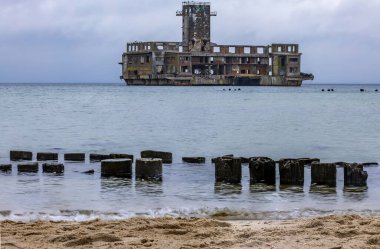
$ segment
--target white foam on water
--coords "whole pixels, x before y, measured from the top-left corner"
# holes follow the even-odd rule
[[[50,221],[57,222],[62,221],[67,222],[71,221],[78,222],[85,222],[99,219],[107,221],[116,220],[122,220],[139,217],[150,218],[161,218],[165,217],[178,218],[212,218],[226,220],[284,220],[315,217],[319,216],[340,215],[344,215],[353,214],[365,216],[375,216],[380,215],[380,210],[371,210],[367,209],[359,210],[350,209],[346,210],[324,210],[305,208],[307,209],[299,209],[288,211],[265,211],[255,212],[244,209],[214,208],[191,209],[183,207],[185,208],[173,209],[167,208],[152,210],[142,213],[138,213],[122,210],[118,212],[103,212],[87,210],[65,210],[48,213],[41,213],[27,212],[23,213],[8,211],[0,211],[0,221],[30,222],[35,221]]]

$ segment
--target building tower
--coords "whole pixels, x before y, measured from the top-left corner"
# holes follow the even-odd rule
[[[182,34],[183,40],[182,40],[184,52],[206,52],[210,51],[211,47],[211,16],[215,16],[218,14],[215,12],[211,12],[211,4],[208,2],[198,2],[188,1],[182,3],[182,11],[177,11],[177,16],[182,16],[183,21]]]

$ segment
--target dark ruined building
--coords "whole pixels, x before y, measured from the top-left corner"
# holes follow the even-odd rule
[[[211,12],[210,3],[202,2],[183,2],[182,11],[177,11],[177,16],[182,16],[183,21],[182,36],[182,42],[135,42],[127,44],[127,50],[122,57],[122,78],[126,81],[128,85],[225,85],[300,86],[303,80],[312,80],[314,75],[301,73],[301,55],[298,44],[274,44],[265,46],[249,45],[219,45],[211,42],[211,17],[216,16],[216,12]]]

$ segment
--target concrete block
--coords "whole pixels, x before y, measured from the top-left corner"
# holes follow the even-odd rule
[[[331,187],[335,187],[336,185],[336,166],[335,164],[317,163],[312,163],[311,168],[311,184],[322,185],[326,185]]]
[[[131,178],[132,176],[132,160],[130,159],[107,159],[109,160],[105,160],[101,161],[101,176],[106,177],[114,176],[115,177],[120,177]]]
[[[350,164],[345,167],[344,168],[344,185],[347,186],[358,187],[367,186],[368,173],[365,171],[363,165],[355,163],[354,164]]]
[[[252,158],[249,164],[250,174],[250,183],[253,184],[263,183],[271,185],[275,185],[276,181],[276,165],[275,161],[269,158],[268,158],[262,157],[264,158]]]
[[[280,178],[280,184],[283,185],[296,185],[303,186],[304,182],[304,164],[299,162],[299,160],[289,160],[284,163],[280,164],[279,168]]]
[[[0,164],[0,172],[11,172],[12,170],[12,165],[10,164]]]
[[[160,158],[164,164],[171,164],[172,162],[172,153],[168,152],[154,151],[148,150],[146,151],[142,151],[141,154],[141,158]]]
[[[64,160],[66,161],[70,161],[81,162],[85,161],[85,153],[68,153],[64,154]]]
[[[163,173],[162,166],[162,159],[157,158],[147,159],[149,158],[145,158],[141,159],[137,159],[136,162],[136,179],[140,179],[158,181],[162,181],[162,171]]]
[[[57,161],[58,159],[58,153],[43,152],[39,152],[38,154],[37,152],[37,161]]]
[[[223,182],[235,184],[239,184],[241,183],[242,173],[242,169],[241,158],[225,158],[221,157],[216,159],[215,164],[215,174],[216,182]]]
[[[10,160],[13,161],[17,161],[26,160],[31,161],[33,156],[33,153],[28,151],[10,151]]]
[[[18,172],[35,173],[37,173],[39,170],[39,166],[37,162],[31,162],[29,163],[24,163],[18,164]]]
[[[43,173],[55,173],[60,174],[64,172],[64,165],[59,163],[45,163],[42,165]]]
[[[204,164],[206,162],[206,158],[204,157],[183,157],[182,160],[183,162],[193,164]]]

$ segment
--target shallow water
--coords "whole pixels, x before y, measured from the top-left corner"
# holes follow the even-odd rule
[[[50,151],[60,153],[61,161],[65,152],[130,153],[138,157],[140,150],[151,149],[170,151],[174,154],[174,165],[164,165],[164,183],[159,184],[112,178],[100,178],[100,163],[67,163],[64,175],[60,176],[39,174],[33,175],[18,175],[14,163],[12,175],[0,174],[0,219],[27,220],[33,219],[74,220],[85,220],[94,218],[115,219],[139,215],[156,216],[211,216],[246,219],[277,219],[346,212],[380,214],[380,168],[366,168],[369,173],[368,189],[360,192],[343,191],[343,180],[342,169],[338,169],[338,185],[336,189],[310,191],[310,169],[306,168],[305,186],[300,189],[283,189],[277,184],[274,190],[262,191],[250,187],[248,166],[243,166],[243,180],[241,186],[215,185],[214,168],[210,161],[210,157],[232,153],[238,156],[269,156],[276,160],[285,157],[317,157],[326,162],[344,161],[353,162],[380,162],[380,111],[380,93],[374,91],[380,85],[306,85],[300,88],[250,87],[231,88],[227,87],[126,87],[120,84],[96,85],[42,85],[22,84],[18,85],[2,84],[0,88],[0,124],[1,130],[0,163],[8,162],[9,150],[16,149],[38,152]],[[205,156],[209,159],[205,165],[188,165],[181,162],[181,156]],[[89,169],[95,169],[95,175],[87,175],[79,173]],[[335,92],[321,92],[322,88],[334,88]],[[359,92],[360,87],[367,90],[363,93]]]

